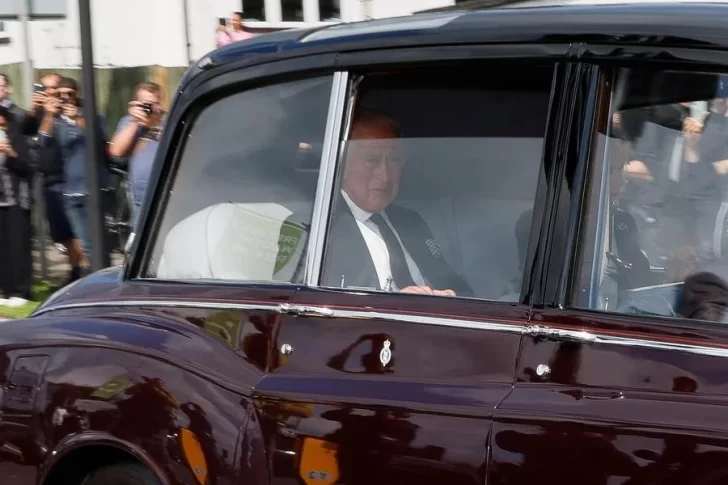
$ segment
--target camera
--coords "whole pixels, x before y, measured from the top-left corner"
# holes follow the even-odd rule
[[[142,108],[146,115],[148,116],[152,115],[153,111],[153,107],[152,103],[143,103],[142,106]]]

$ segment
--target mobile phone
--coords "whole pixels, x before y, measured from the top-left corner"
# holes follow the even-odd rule
[[[7,138],[6,132],[4,130],[0,129],[0,142],[2,142],[6,140]]]
[[[148,102],[142,104],[142,108],[148,117],[149,116],[153,113],[153,108],[152,103],[148,103]]]
[[[33,92],[35,93],[42,92],[46,89],[45,88],[42,84],[38,83],[34,83],[33,86]]]
[[[224,26],[222,27],[227,27],[227,19],[225,18],[219,18],[219,25]]]

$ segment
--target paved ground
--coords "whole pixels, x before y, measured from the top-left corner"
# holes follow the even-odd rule
[[[41,255],[39,251],[35,250],[33,255],[34,261],[34,272],[36,280],[44,280],[53,285],[61,285],[69,276],[70,272],[70,268],[67,257],[55,249],[53,245],[48,244],[45,251],[46,263],[46,268],[45,275],[43,271]],[[117,253],[112,253],[112,265],[119,265],[123,264],[123,259],[121,255]]]
[[[42,280],[46,280],[53,285],[62,284],[64,280],[68,278],[70,267],[66,256],[57,251],[52,245],[48,245],[45,252],[46,260],[46,268],[45,275],[42,269],[41,251],[35,250],[33,255],[34,267],[34,272],[36,279]]]
[[[55,249],[53,245],[49,244],[46,248],[45,252],[46,260],[46,270],[44,275],[42,267],[42,261],[38,250],[33,250],[34,276],[36,280],[43,280],[52,285],[61,285],[66,281],[70,273],[70,267],[66,256]],[[117,265],[123,264],[123,257],[117,253],[112,253],[112,264]],[[0,321],[9,320],[0,316]]]

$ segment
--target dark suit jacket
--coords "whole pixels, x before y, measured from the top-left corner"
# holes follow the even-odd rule
[[[8,109],[13,117],[15,123],[22,134],[26,136],[33,136],[36,134],[40,124],[37,118],[33,116],[28,112],[19,106],[13,103]]]
[[[323,274],[323,282],[324,286],[340,287],[343,274],[345,287],[380,288],[376,270],[367,246],[354,217],[345,201],[339,197],[333,211]],[[427,284],[435,289],[452,289],[460,296],[475,296],[472,290],[462,277],[457,275],[446,261],[425,221],[415,211],[391,205],[385,211],[391,223],[396,230],[405,248],[417,265]]]

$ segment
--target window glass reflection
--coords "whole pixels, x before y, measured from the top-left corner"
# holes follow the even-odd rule
[[[265,0],[243,0],[242,5],[242,11],[244,15],[244,21],[266,21],[265,10]]]
[[[332,76],[321,78],[297,81],[264,87],[231,95],[208,105],[196,120],[186,143],[165,209],[161,227],[156,237],[154,254],[147,271],[147,277],[182,280],[263,281],[301,282],[315,196]]]
[[[726,264],[728,245],[726,217],[728,210],[728,116],[727,109],[728,85],[724,76],[710,73],[649,72],[622,69],[617,80],[608,134],[598,134],[597,148],[587,216],[589,230],[584,237],[585,247],[582,257],[582,280],[576,298],[581,306],[619,312],[693,317],[697,310],[689,310],[697,285],[714,285],[717,280],[702,273],[709,272],[724,281],[728,275]],[[728,306],[728,292],[723,292],[725,300],[721,305]],[[712,297],[704,294],[706,305]]]
[[[332,21],[341,19],[340,2],[339,0],[318,0],[319,4],[319,13],[321,21]]]
[[[300,22],[304,21],[303,4],[303,0],[281,0],[281,7],[282,19],[283,21]]]

